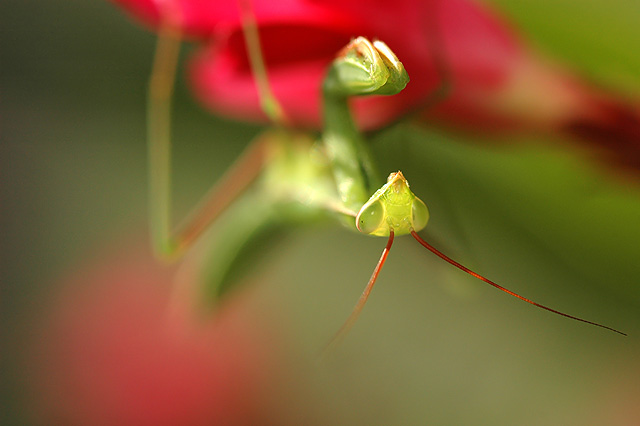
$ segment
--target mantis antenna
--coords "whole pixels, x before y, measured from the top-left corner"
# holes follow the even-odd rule
[[[478,274],[466,267],[450,258],[432,246],[423,239],[413,230],[411,230],[411,234],[420,244],[439,257],[452,265],[469,274],[512,296],[537,307],[565,317],[578,321],[606,329],[622,335],[627,336],[627,334],[623,332],[613,328],[564,313],[535,302],[507,289],[488,279]]]
[[[336,345],[339,344],[342,339],[350,330],[355,323],[366,303],[381,270],[387,258],[394,240],[394,234],[393,230],[390,230],[389,236],[386,247],[383,251],[379,260],[363,292],[350,315],[330,341],[325,348],[325,352]]]

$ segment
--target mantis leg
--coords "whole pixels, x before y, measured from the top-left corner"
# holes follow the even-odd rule
[[[271,132],[253,142],[223,177],[208,193],[177,230],[173,231],[171,207],[171,104],[180,49],[180,34],[167,22],[162,27],[159,32],[155,56],[148,91],[148,118],[149,182],[149,211],[153,246],[157,256],[169,260],[180,257],[219,215],[258,177],[267,161],[270,139],[277,137]],[[260,49],[255,20],[246,0],[241,5],[243,23],[251,63],[255,73],[262,105],[271,119],[277,123],[284,123],[284,115],[277,101],[270,90]]]
[[[147,114],[149,173],[149,211],[152,240],[155,252],[159,256],[170,256],[174,251],[170,235],[171,221],[171,179],[170,175],[171,165],[171,147],[170,132],[171,100],[173,92],[180,45],[179,35],[167,24],[161,28],[158,36],[156,51],[149,82]]]
[[[248,51],[251,68],[255,79],[262,108],[271,121],[279,125],[285,125],[287,121],[283,110],[273,93],[270,86],[260,44],[260,40],[255,19],[251,5],[251,0],[238,0],[243,25],[242,25],[244,36]]]
[[[159,34],[155,59],[149,85],[148,114],[148,134],[150,197],[150,218],[153,245],[157,255],[169,260],[179,257],[230,204],[255,180],[260,173],[267,159],[271,134],[259,137],[228,170],[223,177],[204,197],[200,203],[176,231],[172,231],[171,198],[171,100],[174,88],[180,41],[179,35],[169,27],[163,27]]]

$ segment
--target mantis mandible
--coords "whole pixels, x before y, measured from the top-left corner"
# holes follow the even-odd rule
[[[262,227],[276,220],[295,221],[321,215],[330,216],[352,229],[368,235],[387,238],[387,243],[366,287],[350,315],[329,344],[336,344],[352,327],[366,302],[389,253],[396,236],[410,235],[431,252],[457,268],[512,296],[537,307],[565,317],[625,335],[619,330],[558,311],[528,299],[501,286],[446,256],[419,236],[429,219],[428,207],[411,190],[408,182],[400,171],[391,173],[383,186],[371,154],[350,113],[348,98],[354,96],[384,95],[390,96],[402,91],[410,80],[401,62],[385,43],[360,37],[354,39],[338,54],[328,71],[322,88],[325,127],[320,141],[313,141],[309,135],[287,129],[285,116],[270,88],[266,68],[262,57],[256,23],[248,0],[240,2],[245,41],[262,107],[275,126],[257,138],[231,167],[184,223],[172,232],[170,184],[170,108],[181,36],[167,23],[160,30],[149,87],[148,112],[148,137],[150,172],[150,220],[153,244],[158,256],[167,259],[178,259],[223,211],[232,210],[233,231],[224,233],[224,254],[216,255],[219,267],[208,276],[216,288],[222,286],[226,273],[242,246],[249,244]],[[290,217],[277,217],[289,209],[296,211]],[[165,2],[165,15],[171,14],[169,2]]]

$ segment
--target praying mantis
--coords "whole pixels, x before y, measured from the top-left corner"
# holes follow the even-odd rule
[[[148,135],[150,183],[150,220],[153,244],[158,257],[171,260],[180,258],[222,213],[230,211],[231,223],[223,230],[224,252],[216,253],[217,268],[207,273],[207,279],[221,293],[228,269],[244,245],[250,244],[261,229],[276,221],[294,222],[329,217],[362,234],[387,238],[386,245],[362,294],[349,316],[327,346],[333,346],[347,334],[358,318],[386,261],[396,236],[410,235],[421,245],[445,261],[472,276],[520,300],[558,315],[625,335],[622,331],[550,308],[526,298],[469,269],[436,249],[417,234],[428,224],[429,212],[425,203],[414,194],[401,171],[392,172],[383,185],[371,152],[350,113],[348,101],[351,96],[392,96],[402,91],[410,79],[401,62],[384,42],[357,37],[341,50],[327,72],[322,89],[325,128],[318,142],[307,134],[288,128],[285,116],[270,88],[266,68],[261,54],[258,31],[248,2],[240,2],[245,41],[262,108],[275,126],[257,137],[187,219],[173,232],[171,214],[170,110],[181,36],[169,24],[161,26],[149,87],[148,112]]]

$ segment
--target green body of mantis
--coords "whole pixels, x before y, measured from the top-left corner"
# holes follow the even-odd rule
[[[180,37],[167,27],[161,31],[149,92],[149,127],[151,223],[154,245],[160,257],[177,258],[226,210],[231,210],[225,230],[218,237],[219,251],[202,267],[206,282],[219,296],[227,284],[227,273],[243,247],[251,244],[260,232],[275,224],[305,221],[328,215],[336,218],[350,228],[369,235],[387,237],[387,244],[367,286],[352,313],[332,341],[336,342],[350,329],[363,307],[391,248],[395,236],[410,234],[422,245],[444,260],[475,277],[530,304],[566,317],[625,334],[612,328],[566,314],[536,303],[506,289],[454,261],[431,246],[416,233],[426,226],[429,216],[427,205],[414,195],[401,172],[392,173],[382,186],[370,152],[349,111],[348,98],[352,96],[392,95],[402,90],[410,80],[402,64],[388,46],[379,41],[372,42],[362,37],[356,38],[339,53],[328,71],[323,87],[325,127],[321,140],[316,142],[307,135],[287,129],[281,107],[271,92],[260,51],[258,34],[249,5],[243,3],[242,8],[245,36],[263,107],[276,126],[259,137],[204,199],[202,203],[175,233],[171,233],[170,200],[170,105]]]

